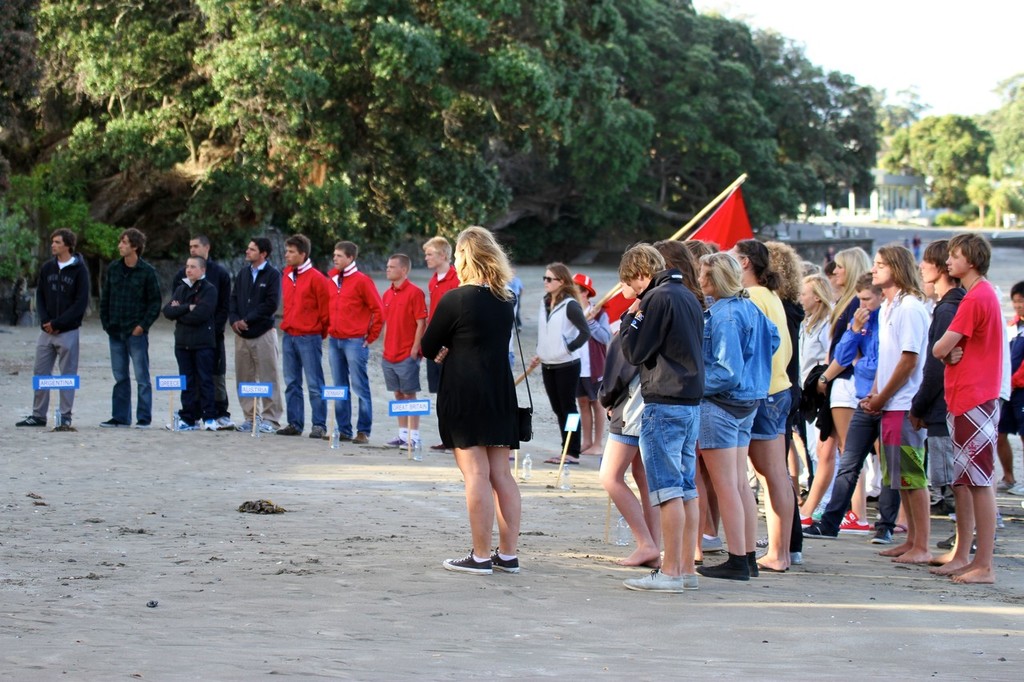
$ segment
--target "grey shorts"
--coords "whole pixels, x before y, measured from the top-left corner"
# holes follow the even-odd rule
[[[394,363],[382,359],[382,368],[384,376],[386,389],[393,392],[407,393],[415,393],[420,391],[420,363],[418,359],[410,357],[404,360]]]

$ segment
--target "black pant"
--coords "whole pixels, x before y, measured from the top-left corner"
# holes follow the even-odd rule
[[[229,417],[229,403],[226,385],[226,353],[224,332],[215,334],[215,344],[212,375],[214,383],[214,402],[215,418]]]
[[[213,369],[215,360],[215,349],[211,348],[193,349],[175,348],[175,354],[180,373],[186,377],[186,387],[181,396],[181,409],[178,416],[184,421],[192,426],[197,422],[216,418],[214,399]]]
[[[578,413],[576,395],[581,369],[581,363],[578,359],[571,362],[553,366],[542,365],[542,375],[544,386],[552,408],[555,413],[564,436],[564,430],[568,415]],[[577,458],[580,454],[580,430],[578,428],[571,433],[567,455]]]
[[[820,521],[821,529],[828,534],[837,533],[844,516],[849,508],[856,485],[865,461],[880,432],[881,415],[870,415],[858,407],[855,411],[848,430],[830,502]],[[883,485],[878,504],[881,520],[875,523],[876,529],[887,528],[890,532],[894,529],[900,506],[899,491]]]

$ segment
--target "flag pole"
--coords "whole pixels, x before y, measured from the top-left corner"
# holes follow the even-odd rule
[[[748,176],[745,172],[735,180],[724,190],[699,211],[692,219],[665,241],[673,241],[682,239],[693,227],[733,192],[744,183]],[[600,311],[609,300],[619,293],[622,283],[618,283],[593,306],[591,310]]]

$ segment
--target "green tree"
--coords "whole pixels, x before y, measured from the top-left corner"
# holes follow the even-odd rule
[[[35,58],[34,11],[38,0],[0,0],[0,137],[10,137],[17,118],[29,108],[29,100],[35,92],[38,64]],[[8,176],[11,165],[0,147],[0,195],[8,188]]]
[[[990,170],[995,179],[1009,178],[1024,179],[1024,72],[1000,83],[998,88],[1004,103],[992,116],[988,124],[993,133],[994,141],[994,150],[990,159]]]
[[[969,178],[975,175],[987,175],[988,160],[993,148],[992,136],[969,118],[953,115],[937,117],[927,117],[905,130],[899,130],[893,138],[891,147],[882,164],[889,172],[921,175],[932,178],[932,193],[930,204],[934,207],[958,207],[968,202],[966,189]]]
[[[966,188],[966,192],[969,200],[979,208],[980,225],[985,226],[985,208],[991,201],[993,196],[994,188],[989,178],[980,175],[976,175],[969,178]]]

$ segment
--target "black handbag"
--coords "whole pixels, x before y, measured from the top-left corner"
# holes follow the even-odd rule
[[[524,379],[527,389],[530,406],[528,407],[517,406],[518,441],[522,442],[529,442],[533,437],[532,422],[533,408],[532,395],[528,378],[528,374],[525,363],[518,326],[514,325],[515,333],[521,361],[524,371]],[[516,305],[520,304],[517,298]]]

